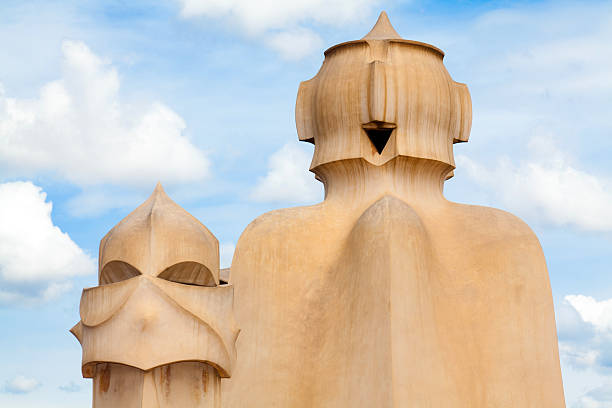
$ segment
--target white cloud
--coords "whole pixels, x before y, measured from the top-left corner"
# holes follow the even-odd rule
[[[241,0],[177,0],[181,7],[181,15],[185,18],[195,18],[202,17],[220,19],[237,25],[249,35],[261,39],[270,47],[279,52],[288,59],[299,59],[320,48],[322,41],[319,36],[306,27],[310,24],[336,26],[336,27],[359,21],[364,21],[366,17],[371,17],[371,12],[381,2],[377,0],[296,0],[292,1],[276,0],[263,0],[259,1]]]
[[[569,295],[564,298],[579,314],[583,321],[590,323],[599,331],[612,331],[612,299],[600,301],[595,300],[593,297],[582,295]]]
[[[573,305],[566,300],[558,305],[555,309],[558,336],[565,341],[581,341],[589,339],[594,335],[595,330],[591,322],[585,321]]]
[[[4,389],[6,392],[16,394],[24,394],[29,393],[37,389],[41,385],[39,381],[33,378],[29,378],[22,375],[18,375],[11,380],[6,381]]]
[[[612,373],[612,299],[598,301],[592,297],[583,295],[569,295],[564,298],[563,303],[556,308],[557,325],[560,344],[560,353],[562,360],[574,368],[596,370],[606,374]]]
[[[114,66],[95,55],[83,42],[65,41],[62,46],[63,58],[63,78],[44,84],[36,99],[22,99],[7,97],[0,85],[0,168],[7,174],[17,175],[49,173],[82,186],[104,183],[127,185],[143,184],[150,185],[159,180],[171,182],[187,182],[200,180],[207,175],[209,163],[204,153],[194,146],[184,134],[185,124],[182,118],[164,104],[157,102],[142,106],[123,104],[119,98],[120,78]]]
[[[282,201],[294,203],[309,203],[314,202],[322,198],[322,184],[315,180],[314,175],[308,171],[311,159],[310,155],[303,150],[295,143],[290,143],[285,145],[279,150],[271,155],[268,164],[268,171],[265,177],[261,178],[251,193],[250,198],[255,201],[266,202]]]
[[[38,187],[29,182],[13,182],[0,184],[0,303],[8,303],[18,301],[44,301],[52,299],[71,288],[70,277],[95,272],[95,261],[73,242],[69,236],[54,225],[51,218],[52,202],[46,202],[46,194]]]
[[[612,390],[609,376],[612,372],[612,299],[598,301],[592,297],[583,295],[569,295],[555,308],[559,341],[559,348],[564,377],[564,383],[568,405],[574,408],[583,408],[598,407],[612,408]]]
[[[322,40],[319,35],[318,35],[311,30],[303,28],[300,28],[288,31],[284,31],[274,34],[266,41],[269,47],[277,51],[285,58],[289,60],[298,60],[312,53],[316,50],[322,48]]]
[[[458,155],[456,159],[459,171],[465,170],[472,180],[486,189],[505,206],[528,218],[542,220],[559,226],[569,225],[592,231],[612,231],[612,197],[611,182],[575,167],[568,158],[557,149],[552,138],[536,137],[529,144],[531,159],[520,161],[516,164],[507,156],[500,157],[495,168],[489,169],[462,155]]]

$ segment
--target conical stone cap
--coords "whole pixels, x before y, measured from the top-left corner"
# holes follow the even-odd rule
[[[218,240],[203,224],[168,197],[159,182],[148,199],[120,222],[100,242],[99,263],[99,284],[105,284],[118,282],[141,274],[153,276],[176,282],[204,286],[214,286],[219,284],[219,251]]]
[[[372,29],[367,35],[362,38],[362,40],[378,40],[399,39],[403,39],[396,31],[391,24],[388,17],[387,13],[383,10],[380,14],[376,23]]]

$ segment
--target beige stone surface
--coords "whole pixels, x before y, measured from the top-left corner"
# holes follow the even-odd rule
[[[183,362],[159,367],[145,372],[129,366],[114,364],[97,364],[94,379],[93,391],[94,399],[93,408],[174,408],[179,407],[202,408],[217,408],[221,406],[220,391],[220,379],[212,366],[195,362]]]
[[[537,238],[525,223],[511,214],[495,209],[450,202],[443,197],[444,182],[454,169],[453,143],[468,141],[471,119],[471,104],[467,86],[453,81],[443,65],[443,53],[431,45],[400,39],[383,12],[375,28],[365,38],[331,47],[317,76],[301,84],[295,109],[299,139],[316,145],[311,169],[325,187],[325,201],[313,206],[285,209],[263,214],[247,227],[236,246],[229,282],[235,287],[235,318],[242,331],[237,341],[238,359],[231,379],[222,380],[224,407],[401,407],[556,408],[565,406],[561,378],[552,297],[545,260]]]
[[[170,199],[159,184],[149,199],[124,219],[103,238],[100,247],[99,280],[100,286],[84,289],[80,306],[80,322],[71,330],[83,347],[82,370],[84,378],[94,378],[93,408],[108,408],[221,407],[220,381],[222,377],[230,377],[236,358],[235,341],[239,333],[233,318],[233,286],[219,284],[219,264],[218,241],[203,225]]]

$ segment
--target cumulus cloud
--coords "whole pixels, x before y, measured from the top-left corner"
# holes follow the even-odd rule
[[[612,299],[599,301],[590,296],[580,295],[567,295],[562,303],[556,309],[561,358],[573,367],[579,369],[591,369],[600,371],[606,374],[612,373]]]
[[[295,203],[309,203],[314,202],[322,198],[322,186],[308,170],[311,159],[310,155],[303,150],[295,143],[290,143],[285,145],[279,150],[271,155],[268,164],[268,171],[265,177],[261,178],[251,193],[250,198],[255,201],[266,202],[272,202],[279,201]]]
[[[254,1],[244,0],[177,0],[181,7],[181,16],[185,18],[195,18],[202,17],[226,20],[241,27],[247,35],[261,39],[269,46],[288,59],[299,59],[320,48],[322,41],[319,35],[306,26],[310,24],[318,25],[341,26],[370,17],[373,10],[380,2],[379,0],[297,0],[293,1],[273,0]]]
[[[596,333],[592,323],[584,320],[581,315],[572,304],[567,301],[567,299],[555,308],[558,337],[564,341],[582,341],[589,340]],[[574,297],[570,295],[569,298]]]
[[[612,299],[598,301],[592,297],[583,295],[569,295],[555,308],[559,341],[559,349],[564,375],[566,394],[568,398],[568,407],[577,408],[612,408],[612,383],[609,378],[612,371]]]
[[[298,60],[310,54],[316,50],[322,48],[322,39],[315,33],[310,30],[303,28],[299,28],[294,30],[283,31],[270,36],[266,41],[267,45],[281,54],[285,58],[289,60]]]
[[[463,155],[458,155],[456,162],[460,170],[465,170],[470,178],[484,188],[506,207],[528,218],[548,221],[550,224],[562,226],[568,225],[591,231],[612,231],[612,219],[609,215],[612,211],[612,184],[610,180],[596,176],[578,168],[560,151],[556,147],[553,139],[546,137],[534,137],[529,144],[530,159],[516,162],[507,156],[499,157],[496,168],[488,168]]]
[[[0,184],[0,304],[21,301],[44,301],[52,299],[72,287],[69,278],[95,272],[95,261],[89,256],[52,222],[51,216],[52,203],[46,201],[46,195],[41,188],[29,182],[13,182]]]
[[[593,297],[581,295],[568,295],[565,298],[570,305],[578,312],[583,321],[590,323],[600,331],[612,331],[612,299],[600,301],[595,300]]]
[[[6,392],[14,394],[26,394],[31,392],[40,387],[40,382],[33,378],[26,377],[22,375],[18,375],[11,380],[6,381],[4,389]]]
[[[11,98],[7,96],[0,85],[0,168],[6,175],[51,174],[81,186],[108,183],[123,185],[151,184],[159,180],[171,182],[187,182],[200,180],[207,175],[209,163],[204,153],[193,145],[184,133],[186,126],[182,118],[166,105],[156,102],[140,106],[124,104],[119,97],[120,79],[117,71],[112,65],[95,54],[82,42],[64,41],[62,45],[63,61],[63,77],[42,86],[36,99]]]

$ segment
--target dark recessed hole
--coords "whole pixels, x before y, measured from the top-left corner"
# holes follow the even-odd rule
[[[211,271],[205,266],[197,262],[187,261],[175,264],[167,268],[158,275],[159,278],[178,283],[201,286],[216,286],[215,280]]]
[[[132,278],[142,274],[137,269],[129,264],[125,262],[121,261],[113,261],[106,263],[102,270],[99,277],[99,284],[104,285],[118,282]]]
[[[364,127],[364,130],[369,138],[371,142],[376,149],[379,154],[381,154],[385,147],[394,129],[392,128],[384,128]]]
[[[230,269],[231,268],[224,268],[220,269],[220,280],[219,278],[220,284],[227,284],[229,283]]]

